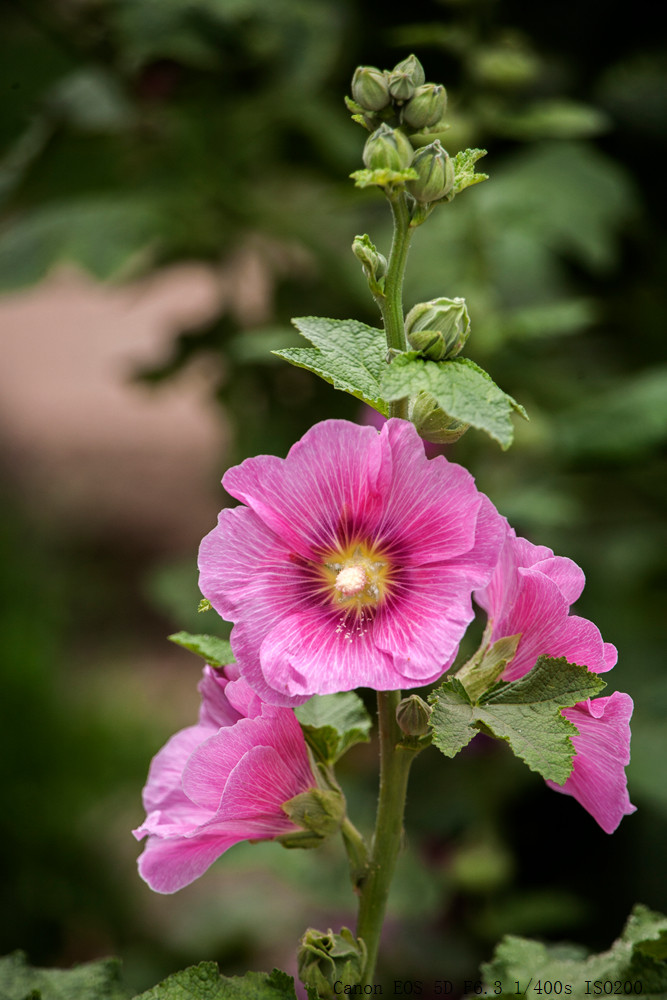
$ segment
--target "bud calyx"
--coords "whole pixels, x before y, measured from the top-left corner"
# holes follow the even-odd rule
[[[405,321],[406,335],[411,346],[431,360],[439,361],[454,357],[460,352],[467,340],[470,332],[470,319],[464,298],[458,297],[452,299],[441,297],[414,306],[407,315]]]
[[[412,97],[403,107],[401,111],[401,121],[410,128],[419,130],[435,125],[444,115],[447,104],[447,95],[444,86],[427,82],[416,88]]]
[[[343,927],[337,935],[330,929],[325,933],[310,927],[302,937],[297,955],[299,978],[303,984],[314,989],[321,1000],[327,1000],[340,995],[346,987],[354,987],[362,980],[367,953],[363,940],[355,938],[348,928]]]
[[[302,829],[291,834],[285,834],[277,838],[285,847],[310,847],[317,846],[327,837],[337,833],[345,816],[345,801],[341,793],[332,789],[313,788],[283,803],[282,808],[291,821]]]
[[[390,102],[390,96],[387,75],[376,67],[372,66],[358,66],[354,73],[351,86],[353,99],[365,110],[374,112],[384,109]]]
[[[367,140],[363,152],[363,162],[366,167],[373,170],[384,169],[395,171],[400,171],[410,166],[413,154],[412,146],[406,135],[399,129],[394,129],[383,123]]]
[[[415,199],[421,204],[427,204],[444,198],[451,190],[455,181],[455,173],[453,161],[437,139],[428,145],[421,148],[414,155],[411,165],[417,174],[417,178],[408,183],[408,189]]]
[[[396,718],[399,726],[406,736],[423,736],[429,731],[429,720],[433,709],[428,705],[417,695],[413,694],[401,700],[396,711]]]

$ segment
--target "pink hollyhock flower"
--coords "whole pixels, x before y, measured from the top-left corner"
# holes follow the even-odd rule
[[[291,449],[286,459],[269,456],[251,458],[224,474],[223,487],[246,505],[221,511],[217,526],[200,544],[200,590],[222,617],[235,623],[230,642],[247,682],[266,700],[279,705],[299,704],[311,696],[367,686],[381,691],[420,686],[436,680],[453,661],[460,641],[473,615],[471,592],[489,582],[504,535],[504,522],[488,499],[477,491],[470,473],[441,456],[427,461],[421,440],[410,422],[390,418],[380,430],[332,419],[315,425]]]
[[[241,677],[235,665],[216,670],[206,665],[199,689],[203,697],[198,724],[176,733],[152,760],[143,796],[147,816],[143,824],[133,832],[138,841],[148,834],[148,840],[138,863],[140,875],[155,892],[172,893],[196,879],[227,849],[243,839],[269,839],[298,830],[281,808],[283,803],[317,785],[311,769],[302,731],[292,711],[264,704]]]
[[[612,644],[604,642],[597,627],[590,621],[570,613],[570,606],[581,594],[585,581],[583,571],[570,559],[556,556],[547,547],[535,545],[520,537],[508,525],[506,539],[495,571],[488,585],[474,594],[476,601],[489,615],[487,640],[492,643],[501,638],[521,634],[515,657],[509,663],[501,679],[507,681],[519,679],[531,670],[540,655],[566,659],[598,673],[611,669],[617,661],[617,651]],[[576,798],[608,834],[613,832],[623,817],[636,810],[629,800],[624,769],[630,758],[630,719],[634,705],[629,695],[615,692],[612,696],[586,700],[561,713],[575,724],[580,734],[572,738],[576,753],[572,772],[563,786],[547,781],[550,787]]]

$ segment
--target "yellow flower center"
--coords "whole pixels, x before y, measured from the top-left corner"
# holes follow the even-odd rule
[[[386,596],[392,575],[392,566],[387,555],[376,547],[365,542],[354,542],[340,550],[323,553],[321,564],[318,568],[324,583],[322,590],[329,595],[333,604],[345,611],[352,610],[363,613],[365,608],[374,608]]]

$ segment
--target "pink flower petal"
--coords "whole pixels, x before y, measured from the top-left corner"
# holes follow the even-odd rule
[[[294,826],[282,809],[282,805],[303,791],[303,784],[298,775],[292,773],[286,768],[278,750],[273,747],[255,747],[242,758],[232,772],[226,784],[219,811],[228,827],[238,824],[245,832],[244,836],[254,839],[273,837],[293,830]]]
[[[313,427],[283,460],[261,455],[226,473],[224,486],[249,506],[222,511],[216,528],[202,542],[199,561],[201,590],[223,617],[234,623],[231,644],[245,679],[262,698],[282,707],[299,703],[311,696],[368,685],[382,691],[436,680],[452,660],[472,615],[471,590],[485,585],[491,577],[504,536],[504,523],[488,499],[478,492],[469,473],[441,457],[428,461],[414,427],[405,420],[387,420],[380,433],[342,421],[326,421]],[[374,553],[390,568],[376,595],[345,608],[322,572],[323,564],[363,558],[361,552]]]
[[[206,666],[200,688],[203,702],[199,717],[209,723],[222,722],[221,727],[201,723],[177,733],[154,758],[143,795],[148,817],[134,833],[136,839],[149,838],[139,862],[140,875],[158,892],[174,892],[197,877],[223,852],[241,839],[265,839],[296,829],[282,809],[282,803],[316,786],[301,726],[291,710],[263,704],[239,675],[237,666],[217,669]],[[232,695],[237,707],[224,703]],[[253,715],[241,717],[243,708]]]
[[[164,839],[152,836],[148,840],[138,862],[139,874],[155,892],[167,894],[173,893],[189,884],[204,873],[216,859],[228,849],[243,838],[238,836],[221,836],[204,836],[187,840]]]
[[[169,835],[178,830],[183,832],[199,825],[207,816],[183,793],[181,778],[183,770],[191,754],[210,735],[211,730],[198,724],[176,733],[152,760],[143,794],[143,803],[150,820],[150,826],[144,829],[140,836],[148,832],[157,832],[157,828],[169,823]]]
[[[353,517],[350,531],[363,532],[378,515],[383,484],[388,475],[387,458],[381,448],[379,435],[373,428],[357,426],[341,420],[330,420],[315,425],[293,446],[285,461],[268,455],[251,458],[226,473],[222,480],[225,489],[250,507],[273,532],[299,554],[308,558],[313,551],[336,545],[341,519],[348,511]]]
[[[548,780],[549,787],[572,796],[593,816],[605,832],[612,833],[625,815],[633,813],[637,808],[630,803],[624,769],[630,759],[630,733],[629,722],[633,709],[633,702],[629,695],[617,692],[610,696],[593,699],[564,710],[562,714],[578,728],[580,734],[573,737],[576,754],[572,773],[562,787]]]

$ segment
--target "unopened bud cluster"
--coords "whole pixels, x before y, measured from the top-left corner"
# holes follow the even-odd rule
[[[425,74],[421,63],[414,55],[410,55],[391,70],[382,70],[372,66],[359,66],[355,71],[351,86],[353,100],[358,106],[365,125],[372,131],[383,122],[404,127],[408,131],[418,132],[424,129],[438,126],[443,130],[447,127],[444,118],[447,105],[447,94],[443,85],[425,82]]]
[[[423,67],[415,55],[410,55],[391,70],[382,70],[372,66],[361,66],[356,69],[352,82],[352,100],[347,102],[356,119],[372,132],[364,147],[363,160],[368,170],[400,172],[411,168],[414,172],[406,187],[417,203],[426,205],[444,198],[451,191],[455,180],[453,163],[438,138],[448,127],[444,119],[447,105],[447,96],[444,85],[426,82]]]

